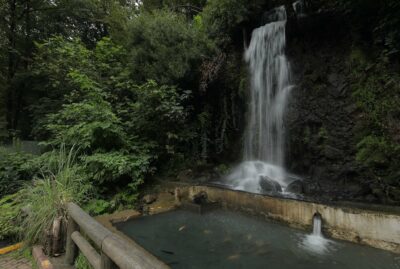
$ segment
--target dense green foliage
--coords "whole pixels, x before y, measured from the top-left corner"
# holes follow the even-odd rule
[[[4,148],[0,148],[0,197],[9,194],[15,193],[22,185],[26,180],[32,177],[36,173],[34,165],[30,165],[30,161],[31,161],[33,157],[32,155],[20,152],[10,152]]]
[[[126,42],[126,47],[128,52],[130,71],[135,81],[145,81],[150,78],[162,84],[166,84],[170,85],[181,82],[183,79],[193,77],[201,59],[202,54],[206,52],[207,42],[203,33],[195,25],[187,23],[186,19],[181,15],[166,11],[155,11],[151,13],[145,13],[129,23],[127,30],[128,34]]]
[[[0,215],[0,240],[9,239],[15,239],[21,232],[23,228],[19,225],[21,222],[21,218],[20,218],[22,206],[21,207],[20,197],[17,192],[17,194],[7,195],[0,199],[0,208],[2,213]]]

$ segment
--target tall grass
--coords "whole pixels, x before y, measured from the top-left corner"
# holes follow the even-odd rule
[[[90,188],[81,172],[81,167],[76,163],[76,159],[78,150],[72,148],[68,150],[63,146],[58,150],[56,150],[43,156],[46,161],[42,165],[41,176],[33,180],[33,185],[26,186],[21,192],[25,207],[28,208],[29,213],[22,224],[23,229],[22,237],[26,244],[45,243],[46,237],[46,232],[51,230],[53,222],[56,218],[61,218],[65,225],[67,216],[66,205],[70,202],[81,203],[87,198]]]
[[[75,262],[75,268],[78,269],[93,269],[93,268],[88,261],[85,256],[80,253],[77,258]]]

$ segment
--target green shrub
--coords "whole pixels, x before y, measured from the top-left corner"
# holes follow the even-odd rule
[[[120,151],[115,152],[95,153],[89,156],[83,156],[82,159],[85,164],[85,170],[89,178],[95,183],[99,191],[103,192],[110,188],[109,184],[114,184],[124,179],[129,179],[130,182],[138,185],[142,183],[146,174],[150,172],[150,156],[142,154],[127,154]]]
[[[132,126],[129,130],[139,138],[149,143],[149,146],[154,145],[153,150],[155,156],[169,154],[173,154],[179,150],[178,147],[181,141],[186,139],[182,134],[185,130],[184,126],[187,116],[187,112],[184,108],[183,103],[188,99],[190,92],[179,93],[179,90],[175,87],[160,85],[151,80],[141,85],[132,87],[137,97],[131,104],[130,114]]]
[[[372,136],[365,136],[357,145],[358,153],[357,151],[356,160],[368,166],[376,166],[389,165],[393,156],[397,156],[400,152],[400,145],[393,144],[389,141],[382,137]]]
[[[34,156],[30,154],[21,152],[10,152],[5,149],[0,147],[0,198],[5,195],[14,193],[20,189],[24,182],[31,180],[33,175],[37,172],[37,167],[36,169],[32,162]]]
[[[92,199],[84,206],[84,210],[89,214],[93,216],[102,215],[100,214],[110,213],[111,210],[112,212],[112,207],[110,202],[105,200],[99,199]]]
[[[19,226],[22,205],[19,193],[13,193],[15,194],[8,195],[0,199],[0,240],[9,239],[15,239],[22,230],[20,224]]]

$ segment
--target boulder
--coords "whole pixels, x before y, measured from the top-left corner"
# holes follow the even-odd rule
[[[184,170],[180,172],[177,176],[177,180],[180,181],[186,182],[192,180],[193,178],[193,171],[190,169],[186,169],[188,170]]]
[[[198,193],[193,196],[193,203],[198,204],[206,204],[208,199],[208,196],[206,192],[204,191],[202,191]]]
[[[282,189],[279,183],[272,179],[266,176],[260,176],[259,183],[260,186],[263,191],[268,192],[282,192]]]
[[[142,199],[143,203],[148,204],[150,204],[156,201],[157,200],[157,196],[153,194],[149,194],[145,195]]]
[[[299,194],[303,194],[304,192],[304,185],[302,180],[296,180],[292,182],[287,186],[286,191],[289,192]]]

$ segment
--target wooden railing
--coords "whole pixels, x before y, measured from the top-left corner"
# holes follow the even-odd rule
[[[81,209],[80,207],[73,203],[68,203],[68,213],[69,217],[67,231],[66,254],[65,260],[67,264],[73,265],[77,256],[80,251],[87,259],[94,269],[111,269],[115,268],[126,269],[165,269],[169,268],[166,264],[162,262],[133,241],[129,241],[121,237],[107,229]],[[94,248],[89,242],[83,235],[84,235],[93,243]]]

